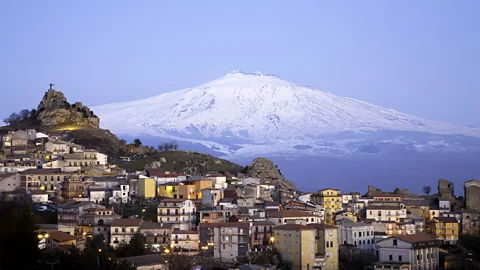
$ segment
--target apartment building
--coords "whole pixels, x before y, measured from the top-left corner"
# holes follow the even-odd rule
[[[142,223],[142,219],[134,218],[136,219],[121,218],[119,219],[114,219],[110,225],[110,245],[115,248],[119,246],[122,243],[128,243],[135,233],[139,232],[140,227]]]
[[[372,202],[367,206],[365,207],[366,211],[366,216],[367,220],[376,221],[390,221],[399,222],[400,219],[407,218],[406,210],[404,207],[404,205],[398,202],[388,202],[376,203]]]
[[[197,213],[197,221],[200,223],[221,223],[228,222],[231,217],[235,215],[238,215],[239,211],[238,208],[231,208],[223,207],[219,206],[221,207],[215,207],[214,209],[204,210],[199,210]]]
[[[268,221],[264,220],[266,221],[255,221],[251,222],[251,227],[250,246],[253,248],[259,248],[271,246],[274,244],[274,240],[275,240],[274,236],[273,227],[276,225],[272,222]]]
[[[78,220],[77,227],[79,234],[83,234],[84,233],[89,236],[95,235],[102,234],[107,241],[109,241],[110,231],[110,226],[113,220],[121,218],[121,216],[114,213],[113,209],[94,207],[83,210],[83,215],[80,215]]]
[[[432,233],[437,239],[450,244],[456,244],[459,238],[460,223],[456,218],[452,217],[435,217],[431,222],[431,227]]]
[[[76,228],[79,221],[79,217],[84,214],[84,210],[91,208],[106,208],[100,205],[96,205],[92,202],[88,201],[76,202],[78,201],[74,201],[63,204],[57,206],[57,221],[58,225],[61,225],[73,228]]]
[[[316,229],[314,228],[299,224],[286,224],[274,227],[275,236],[274,243],[275,247],[281,255],[283,261],[290,265],[292,270],[311,269],[314,265],[316,256],[322,256],[317,251]]]
[[[172,228],[171,224],[160,223],[143,221],[140,226],[139,230],[142,235],[144,235],[147,245],[149,250],[155,252],[163,251],[166,248],[170,248],[170,238],[172,234]]]
[[[207,248],[209,243],[213,243],[213,247],[210,247],[206,255],[223,260],[233,260],[240,256],[245,256],[249,249],[249,239],[250,231],[249,233],[250,224],[247,222],[226,222],[222,223],[204,223],[200,224],[200,246],[204,247],[205,245]]]
[[[267,219],[268,220],[276,225],[282,225],[294,221],[295,221],[297,224],[300,220],[302,224],[319,223],[322,221],[322,217],[316,215],[309,212],[297,210],[281,210],[283,211],[278,211],[269,213]]]
[[[70,173],[63,172],[59,169],[31,169],[20,172],[21,182],[21,188],[25,190],[25,192],[29,190],[44,190],[51,194],[60,193],[62,184],[67,177],[71,175]]]
[[[219,202],[223,197],[222,195],[223,195],[221,190],[217,188],[209,188],[202,190],[202,204],[208,206],[213,207],[217,206]]]
[[[199,232],[195,230],[185,230],[173,229],[171,236],[170,247],[172,248],[172,252],[186,252],[191,255],[195,254],[199,251],[200,241]]]
[[[374,264],[374,269],[406,269],[413,270],[436,269],[439,265],[439,243],[434,236],[426,233],[421,234],[394,236],[390,237],[377,242],[376,247],[377,249],[379,262]]]
[[[375,244],[374,241],[374,229],[373,225],[367,223],[359,222],[343,222],[338,225],[339,233],[339,243],[343,245],[353,245],[357,249],[361,251],[368,251],[373,252]]]
[[[316,261],[323,261],[324,266],[323,269],[328,270],[339,270],[339,242],[338,227],[332,225],[324,224],[310,224],[306,226],[315,229],[316,251],[316,256],[315,254]],[[314,266],[316,269],[318,266],[318,262]]]
[[[184,199],[175,199],[167,198],[160,201],[157,211],[157,222],[160,223],[172,224],[173,228],[181,230],[191,230],[196,228],[196,209],[195,205],[192,200]]]
[[[337,189],[329,188],[326,189],[323,189],[314,194],[312,194],[311,198],[315,204],[316,203],[322,205],[325,209],[327,215],[332,216],[334,212],[338,212],[342,210],[342,196],[341,192]]]

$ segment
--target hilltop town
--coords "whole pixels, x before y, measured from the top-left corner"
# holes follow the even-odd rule
[[[211,157],[205,161],[205,155],[179,151],[176,143],[166,143],[156,149],[141,144],[140,140],[127,144],[115,138],[109,149],[91,140],[72,138],[72,130],[94,130],[107,133],[99,129],[100,119],[89,109],[80,103],[70,104],[61,92],[49,88],[35,112],[31,111],[22,121],[13,118],[9,129],[2,129],[0,158],[0,195],[2,203],[27,201],[32,213],[37,220],[35,229],[39,251],[60,254],[73,254],[72,247],[80,253],[89,250],[97,255],[99,269],[114,269],[106,266],[113,257],[135,269],[251,269],[458,269],[455,267],[473,267],[478,264],[478,248],[469,241],[480,236],[480,181],[472,180],[464,182],[464,196],[456,197],[453,183],[443,179],[438,180],[437,192],[433,192],[429,186],[424,187],[424,194],[412,194],[407,190],[398,189],[388,192],[370,186],[356,192],[344,193],[334,187],[334,183],[315,192],[303,192],[287,181],[272,162],[259,157],[246,167]],[[149,161],[136,167],[130,165],[145,157]],[[42,266],[52,264],[52,260],[41,262]],[[194,161],[199,155],[204,162]],[[107,249],[111,251],[111,255],[104,255]],[[176,151],[184,154],[173,155]]]

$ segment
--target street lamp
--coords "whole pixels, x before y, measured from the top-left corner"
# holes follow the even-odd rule
[[[164,253],[168,254],[167,255],[171,252],[170,251],[168,248],[164,250]]]

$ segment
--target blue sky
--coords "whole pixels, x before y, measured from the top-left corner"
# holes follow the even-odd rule
[[[53,82],[72,101],[80,101],[90,106],[142,98],[203,83],[221,76],[230,70],[257,71],[274,74],[288,81],[313,86],[339,94],[426,118],[461,124],[480,126],[480,88],[480,15],[480,1],[306,1],[247,1],[118,1],[0,1],[0,74],[2,99],[9,99],[0,108],[0,117],[5,117],[12,111],[36,107],[49,83]]]

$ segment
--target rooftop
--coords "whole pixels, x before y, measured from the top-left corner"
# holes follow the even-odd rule
[[[142,219],[138,218],[121,218],[119,219],[113,219],[111,225],[111,227],[140,227],[140,226],[142,223]]]
[[[394,236],[394,237],[400,240],[410,243],[418,243],[434,241],[436,240],[436,237],[430,234],[426,233],[422,233],[418,234],[406,235]]]
[[[75,240],[77,239],[76,237],[61,231],[53,231],[49,233],[51,239],[58,242],[62,242]]]
[[[283,210],[281,211],[277,211],[269,213],[268,217],[271,218],[284,218],[305,217],[311,217],[315,215],[305,211],[295,210]]]
[[[245,228],[249,228],[249,222],[222,222],[220,223],[201,223],[200,226],[202,228],[222,228],[226,227],[235,228],[240,227]]]

